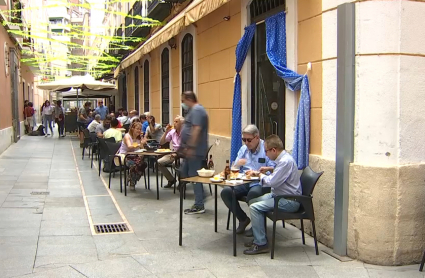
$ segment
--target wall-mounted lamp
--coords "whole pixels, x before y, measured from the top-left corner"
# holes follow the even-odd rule
[[[175,37],[171,37],[173,38],[169,39],[168,44],[172,49],[176,49],[177,47],[177,45]]]
[[[223,20],[228,21],[230,20],[230,16],[227,16],[223,17]]]

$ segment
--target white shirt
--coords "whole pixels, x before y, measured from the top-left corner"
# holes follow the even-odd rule
[[[95,120],[93,120],[89,125],[87,128],[89,131],[90,132],[95,132],[96,128],[100,123]]]

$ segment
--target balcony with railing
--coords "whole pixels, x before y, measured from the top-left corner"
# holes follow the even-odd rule
[[[184,2],[184,0],[153,0],[149,2],[147,9],[147,15],[148,17],[162,22],[163,21],[170,15],[173,4],[180,3]]]

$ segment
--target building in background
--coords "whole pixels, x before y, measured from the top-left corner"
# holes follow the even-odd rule
[[[34,103],[34,107],[38,110],[43,100],[48,98],[48,93],[37,89],[36,85],[42,78],[40,73],[44,71],[48,71],[49,66],[45,58],[50,48],[48,43],[42,40],[48,37],[48,18],[45,10],[39,8],[44,6],[44,1],[40,0],[36,0],[16,1],[7,0],[5,1],[0,1],[0,18],[6,23],[0,26],[0,99],[1,97],[0,108],[2,115],[0,118],[0,153],[4,151],[11,143],[18,141],[20,137],[24,134],[24,117],[23,112],[24,104],[24,100],[28,100]],[[27,6],[27,10],[23,9]]]
[[[283,81],[278,78],[266,52],[266,32],[264,19],[281,12],[286,12],[286,51],[287,67],[301,74],[307,73],[307,64],[312,62],[312,69],[308,73],[311,91],[310,140],[310,166],[317,171],[325,171],[314,192],[314,200],[318,238],[323,244],[332,247],[334,243],[334,208],[335,192],[337,53],[337,5],[347,2],[355,2],[356,85],[355,90],[354,159],[350,166],[348,207],[347,250],[348,256],[373,264],[392,265],[418,263],[424,247],[425,225],[423,218],[425,214],[423,180],[425,173],[424,155],[425,149],[421,135],[425,126],[424,107],[419,100],[423,99],[424,84],[422,76],[425,53],[425,27],[419,20],[425,12],[425,1],[321,1],[249,0],[193,0],[176,5],[174,1],[150,1],[147,7],[147,17],[161,20],[167,23],[162,29],[150,28],[150,39],[124,58],[115,72],[119,87],[121,104],[129,110],[150,111],[160,123],[166,123],[182,112],[180,96],[184,90],[193,90],[207,110],[210,118],[210,143],[219,138],[220,148],[213,147],[212,152],[217,168],[224,167],[224,161],[229,158],[232,126],[232,109],[236,58],[235,49],[247,25],[257,24],[252,45],[241,71],[242,87],[242,126],[253,123],[260,127],[262,138],[276,132],[283,140],[288,151],[292,150],[298,103],[298,94],[286,89]],[[118,28],[118,34],[124,36],[131,35],[131,17],[126,17],[122,32]]]

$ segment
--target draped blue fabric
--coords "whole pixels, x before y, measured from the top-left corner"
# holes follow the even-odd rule
[[[292,91],[296,91],[301,90],[301,95],[297,113],[297,117],[294,137],[293,150],[293,156],[298,165],[298,169],[303,169],[309,165],[310,122],[310,96],[308,76],[306,75],[301,75],[287,68],[286,59],[286,16],[284,11],[265,20],[266,26],[266,49],[268,57],[270,61],[276,70],[278,76],[283,79],[287,87]]]
[[[251,25],[246,27],[245,32],[243,36],[239,42],[236,49],[236,67],[235,65],[236,72],[234,88],[233,106],[232,113],[232,126],[231,149],[231,161],[235,161],[238,151],[242,145],[241,134],[242,129],[241,125],[242,123],[241,106],[241,81],[240,72],[244,63],[254,35],[255,34],[256,24]]]

